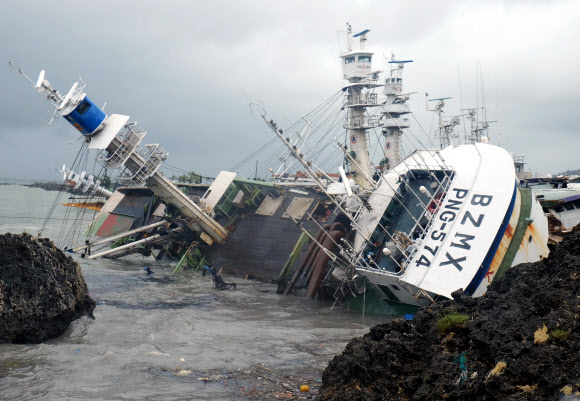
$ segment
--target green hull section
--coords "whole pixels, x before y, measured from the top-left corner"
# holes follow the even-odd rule
[[[415,314],[420,308],[419,306],[415,306],[398,303],[386,300],[381,291],[373,285],[367,283],[366,292],[351,299],[348,303],[349,310],[371,315],[376,315],[399,316],[406,314]]]

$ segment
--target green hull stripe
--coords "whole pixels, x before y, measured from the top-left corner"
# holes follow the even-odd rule
[[[301,252],[304,245],[307,241],[309,239],[308,235],[304,232],[302,232],[289,257],[287,261],[278,278],[278,281],[283,280],[287,280],[289,276],[293,269],[293,267],[297,259]]]
[[[405,314],[414,314],[421,308],[418,306],[404,304],[387,300],[381,290],[376,285],[366,282],[366,294],[358,294],[353,298],[348,301],[348,309],[351,311],[372,315],[383,315],[399,317]]]
[[[520,213],[516,228],[515,229],[514,234],[502,261],[494,278],[494,280],[500,279],[512,265],[514,259],[519,249],[528,226],[528,221],[525,219],[530,217],[532,206],[532,193],[531,189],[523,188],[519,188],[521,199]]]

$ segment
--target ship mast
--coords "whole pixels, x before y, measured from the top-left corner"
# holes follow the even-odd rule
[[[491,123],[498,122],[496,121],[490,121],[486,120],[480,121],[477,108],[472,108],[462,110],[467,112],[466,116],[470,123],[470,133],[466,137],[466,143],[486,143],[489,141],[489,137],[487,134]],[[483,110],[486,109],[482,107]]]
[[[336,206],[341,213],[351,221],[352,227],[358,230],[360,228],[350,212],[344,209],[344,207],[327,191],[326,186],[321,180],[316,172],[311,168],[314,166],[312,162],[304,159],[301,150],[297,145],[293,145],[288,137],[284,137],[284,132],[272,119],[268,119],[265,112],[261,106],[255,104],[251,104],[251,108],[256,108],[253,112],[261,117],[271,130],[275,133],[288,149],[292,155],[305,169],[310,178],[316,183],[319,188]],[[354,203],[359,207],[363,204],[357,197],[355,197],[356,201]],[[348,185],[348,182],[344,182],[345,190]],[[350,194],[350,188],[346,190]],[[318,171],[323,175],[325,174],[321,171]]]
[[[347,52],[340,54],[343,77],[349,82],[342,90],[348,92],[345,107],[349,110],[345,128],[349,134],[350,154],[356,162],[351,167],[354,180],[362,188],[368,190],[373,188],[373,182],[368,179],[373,176],[369,150],[368,139],[366,131],[380,126],[380,117],[370,116],[365,116],[367,107],[378,107],[377,94],[370,91],[374,88],[382,86],[378,81],[378,75],[381,71],[372,71],[372,57],[374,53],[364,50],[368,29],[353,35],[350,24],[347,24],[347,41],[348,45]],[[353,50],[352,38],[360,38],[360,50]]]
[[[387,62],[391,67],[390,72],[390,76],[385,79],[385,85],[384,92],[387,97],[383,107],[384,109],[382,128],[382,132],[385,139],[385,147],[384,152],[385,158],[381,163],[385,170],[394,166],[401,161],[401,152],[400,139],[404,128],[410,128],[409,119],[401,117],[411,111],[405,103],[409,98],[410,93],[404,94],[402,92],[404,64],[414,62],[411,60],[395,60],[395,55],[391,53],[391,60]]]
[[[13,66],[34,85],[35,90],[47,98],[54,106],[48,125],[52,124],[60,115],[78,130],[89,144],[87,148],[98,150],[97,161],[106,169],[124,169],[119,180],[130,186],[142,186],[146,184],[163,201],[179,210],[187,226],[193,231],[201,233],[200,238],[210,245],[215,241],[219,243],[225,242],[229,235],[228,231],[204,211],[166,178],[158,170],[168,154],[157,144],[145,145],[138,149],[146,133],[136,122],[129,122],[130,116],[115,114],[108,116],[92,102],[84,92],[85,85],[76,81],[65,96],[53,88],[49,81],[45,78],[45,70],[41,71],[36,83],[22,72],[19,67]],[[86,185],[88,190],[92,183],[83,182],[84,176],[79,176],[74,186]]]
[[[437,114],[438,116],[439,141],[440,149],[444,149],[452,144],[452,138],[457,138],[457,135],[453,133],[455,126],[460,125],[460,121],[458,116],[454,116],[446,119],[443,118],[443,111],[445,104],[445,100],[451,99],[451,97],[444,97],[446,98],[428,99],[428,101],[437,101],[435,108],[431,109],[427,106],[427,111],[431,111]]]

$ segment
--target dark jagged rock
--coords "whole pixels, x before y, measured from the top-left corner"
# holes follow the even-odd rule
[[[373,327],[366,336],[352,340],[341,355],[336,356],[325,369],[319,400],[556,400],[570,393],[569,399],[580,399],[580,229],[576,228],[552,253],[547,259],[531,264],[523,264],[510,269],[504,278],[493,282],[486,295],[480,298],[470,298],[457,291],[453,300],[435,304],[418,312],[413,321],[398,320]],[[452,313],[468,314],[470,319],[443,333],[437,329],[437,320]]]
[[[0,235],[0,343],[36,343],[62,335],[72,321],[84,315],[91,317],[95,306],[94,301],[89,297],[88,290],[79,266],[72,258],[67,256],[48,239],[37,239],[25,233],[18,235],[8,234]]]

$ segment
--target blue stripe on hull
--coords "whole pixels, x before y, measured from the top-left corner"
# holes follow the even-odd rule
[[[476,274],[465,291],[466,294],[471,296],[479,286],[487,273],[503,237],[506,231],[513,212],[517,196],[517,185],[514,185],[514,190],[511,202],[503,221],[488,252]]]

